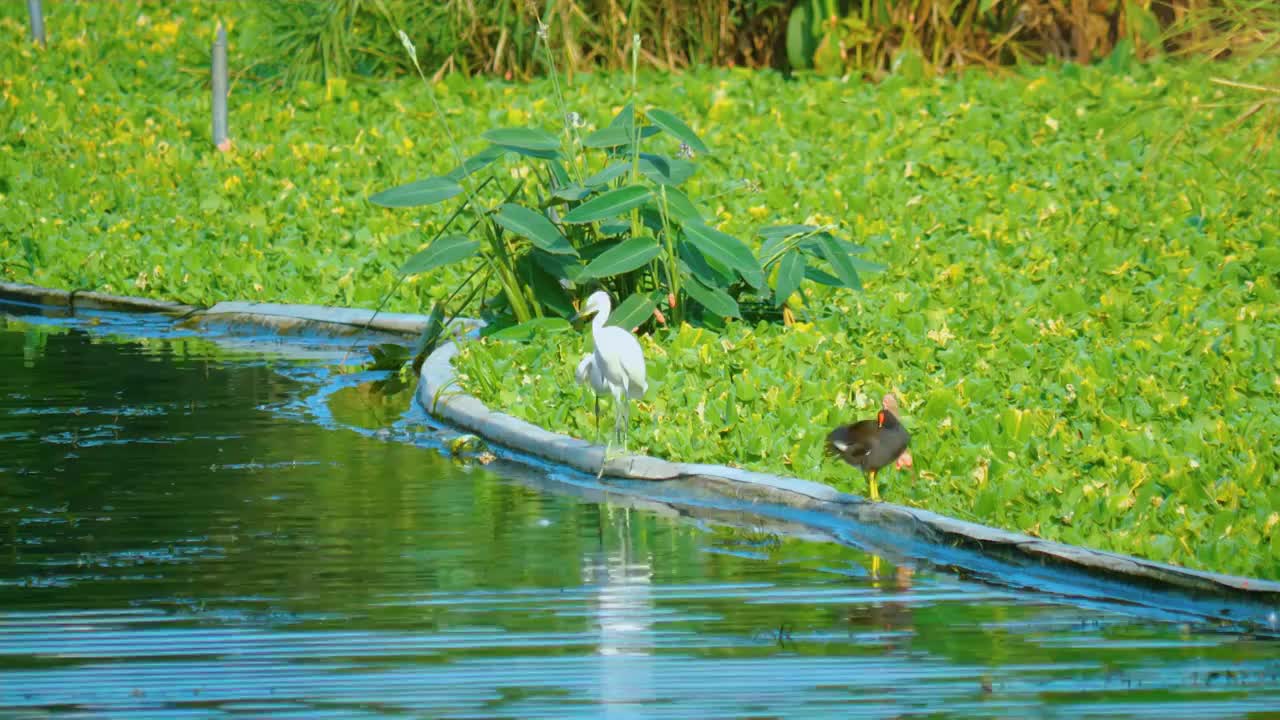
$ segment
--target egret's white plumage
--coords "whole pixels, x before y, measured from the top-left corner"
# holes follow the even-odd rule
[[[584,386],[589,384],[595,393],[599,395],[608,394],[610,391],[599,369],[595,364],[593,353],[585,353],[575,371],[575,378],[577,383]]]
[[[621,436],[624,449],[626,445],[625,427],[629,418],[630,400],[642,398],[647,389],[643,351],[637,339],[625,329],[606,325],[611,309],[611,300],[605,291],[597,291],[590,296],[579,314],[584,317],[593,315],[592,330],[594,349],[589,363],[584,360],[577,369],[580,374],[584,372],[595,388],[595,378],[590,374],[598,372],[603,385],[615,400],[615,433]]]
[[[580,385],[589,385],[593,391],[595,398],[595,413],[597,441],[599,434],[599,411],[600,397],[610,393],[610,389],[594,360],[594,353],[585,353],[581,359],[575,371],[575,380]]]

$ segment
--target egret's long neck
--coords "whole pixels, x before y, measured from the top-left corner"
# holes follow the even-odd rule
[[[601,308],[592,319],[592,325],[593,335],[597,332],[605,327],[611,308],[607,306]]]

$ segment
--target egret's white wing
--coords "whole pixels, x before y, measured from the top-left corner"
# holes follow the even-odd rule
[[[575,379],[578,384],[583,385],[589,384],[596,394],[601,395],[609,393],[609,387],[606,382],[600,366],[596,361],[594,353],[588,353],[583,355],[575,371]]]
[[[642,397],[647,388],[643,351],[635,337],[625,330],[615,326],[607,326],[594,331],[595,348],[594,353],[595,364],[600,370],[605,381],[613,388],[624,392],[634,400]]]
[[[593,361],[594,356],[591,354],[584,354],[575,371],[575,380],[578,384],[583,385],[587,384],[590,375],[594,373],[595,367]]]

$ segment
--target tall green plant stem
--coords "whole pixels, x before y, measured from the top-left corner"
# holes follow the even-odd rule
[[[637,106],[638,94],[638,62],[640,50],[640,37],[639,33],[633,33],[632,40],[630,102],[632,110],[631,144],[631,162],[630,183],[634,185],[639,182],[639,171],[638,166],[640,131]],[[631,237],[638,237],[641,229],[640,214],[639,208],[634,208],[631,212]]]
[[[477,194],[471,186],[469,177],[463,177],[458,183],[464,192],[466,206],[470,207],[484,228],[490,252],[484,258],[492,263],[517,323],[533,319],[538,313],[531,310],[521,289],[512,261],[501,235],[478,202]],[[465,159],[453,133],[452,128],[417,58],[416,48],[404,32],[400,30],[400,38],[413,63],[415,70],[426,87],[434,109],[459,167],[464,167]]]

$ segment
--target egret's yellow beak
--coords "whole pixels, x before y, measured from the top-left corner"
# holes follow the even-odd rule
[[[595,308],[589,306],[579,310],[570,320],[571,324],[577,324],[595,315],[599,311]]]

